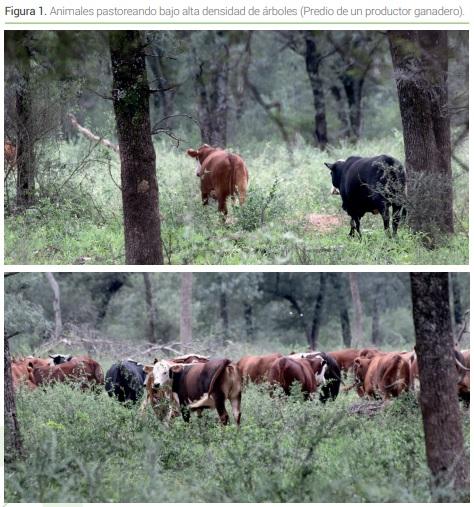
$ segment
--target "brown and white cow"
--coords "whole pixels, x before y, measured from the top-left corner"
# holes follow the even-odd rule
[[[241,206],[244,202],[246,197],[249,176],[247,168],[244,161],[239,155],[230,153],[220,148],[214,147],[205,144],[196,150],[191,148],[187,150],[187,154],[191,157],[196,159],[196,176],[200,178],[202,199],[203,204],[207,205],[210,197],[214,197],[218,202],[218,208],[225,216],[227,213],[227,199],[230,195],[234,198],[237,193]]]
[[[355,359],[353,368],[356,379],[359,384],[357,390],[359,396],[363,396],[376,397],[380,394],[385,401],[392,397],[396,397],[405,391],[409,391],[411,382],[410,362],[400,354],[396,353],[380,353],[371,358],[363,357],[359,357]]]
[[[244,381],[250,380],[255,383],[261,383],[268,380],[268,374],[272,365],[275,361],[284,356],[279,353],[272,353],[272,354],[253,356],[246,356],[240,359],[237,364],[239,370]]]
[[[306,358],[285,356],[278,359],[273,362],[268,373],[268,379],[271,384],[281,386],[288,396],[291,392],[291,387],[294,382],[300,383],[305,399],[308,399],[312,393],[314,393],[322,382],[324,382],[324,374],[326,367],[326,362],[321,356]]]
[[[230,400],[233,414],[237,424],[240,424],[241,414],[240,410],[242,386],[241,377],[237,366],[228,359],[212,359],[205,363],[183,364],[169,365],[168,361],[158,361],[153,368],[153,387],[158,388],[171,385],[172,395],[176,404],[180,406],[184,421],[189,421],[189,410],[197,411],[199,415],[204,408],[215,408],[218,412],[221,423],[225,425],[228,424],[229,417],[225,407],[225,401]]]
[[[104,377],[101,365],[88,356],[84,356],[84,359],[72,360],[62,364],[51,366],[39,366],[30,361],[29,365],[32,369],[33,378],[36,385],[39,385],[51,382],[63,382],[72,381],[80,382],[83,388],[91,386],[93,384],[104,384]]]

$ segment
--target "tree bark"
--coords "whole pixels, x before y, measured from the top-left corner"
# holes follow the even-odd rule
[[[246,332],[247,338],[249,341],[253,341],[255,337],[255,332],[253,322],[253,309],[251,304],[247,302],[244,302],[244,316],[246,328]]]
[[[453,501],[454,493],[458,499],[463,490],[468,496],[468,464],[464,446],[460,409],[457,394],[457,374],[454,356],[454,346],[449,303],[449,282],[447,273],[411,273],[411,283],[413,315],[416,339],[416,349],[420,379],[420,401],[424,427],[427,461],[433,477],[432,490],[434,502]]]
[[[154,149],[151,134],[149,107],[149,89],[146,70],[144,44],[140,31],[111,31],[109,35],[113,80],[113,100],[120,151],[121,167],[121,183],[123,205],[125,240],[125,255],[127,264],[163,264],[163,259],[160,229],[159,198]]]
[[[189,345],[192,341],[192,296],[193,276],[193,272],[183,272],[181,275],[181,302],[180,325],[180,337],[182,344]]]
[[[463,311],[461,297],[461,292],[459,282],[458,273],[452,272],[450,275],[451,284],[452,292],[453,310],[454,328],[456,331],[463,323]]]
[[[9,345],[9,338],[4,331],[4,422],[7,430],[6,432],[5,461],[12,461],[23,454],[23,447],[19,424],[17,419],[15,398],[11,368],[11,359]]]
[[[59,285],[53,274],[47,271],[46,276],[49,283],[53,292],[53,311],[55,319],[54,339],[58,339],[61,337],[63,328],[61,309],[60,298],[60,290]]]
[[[381,344],[380,321],[380,314],[379,303],[377,297],[375,297],[372,302],[372,334],[371,339],[373,346],[377,347]]]
[[[326,294],[327,280],[327,273],[321,272],[320,275],[320,282],[319,291],[316,297],[310,336],[309,344],[310,350],[317,350],[318,346],[319,338],[319,333],[323,308]]]
[[[343,273],[332,273],[332,279],[333,285],[339,297],[339,311],[341,327],[342,339],[344,347],[351,348],[352,338],[350,320],[347,302],[345,292],[346,292],[343,287]]]
[[[157,318],[156,309],[154,303],[153,293],[151,281],[150,277],[150,273],[144,271],[143,275],[145,291],[145,298],[147,310],[147,332],[146,332],[148,341],[152,343],[157,343]]]
[[[363,335],[363,315],[357,273],[349,273],[349,279],[351,291],[352,300],[354,311],[354,345],[358,346],[362,343]]]
[[[451,156],[450,121],[448,98],[448,48],[447,31],[436,31],[392,31],[388,32],[398,94],[403,128],[407,177],[408,205],[408,220],[414,231],[424,233],[428,246],[435,243],[439,233],[450,234],[454,231]]]
[[[313,101],[315,113],[315,117],[314,138],[316,146],[322,150],[326,148],[328,141],[325,100],[323,82],[319,72],[319,68],[323,58],[318,50],[315,35],[310,32],[305,32],[305,61],[307,73],[310,81],[313,97]]]
[[[229,322],[228,303],[226,290],[223,279],[221,277],[221,284],[219,298],[219,303],[220,315],[222,326],[222,334],[223,332],[222,340],[224,344],[229,338]]]

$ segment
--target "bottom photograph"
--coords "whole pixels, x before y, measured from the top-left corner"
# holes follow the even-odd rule
[[[5,409],[4,502],[252,502],[469,502],[469,414],[470,386],[469,273],[339,273],[247,272],[105,273],[27,272],[4,274],[4,405]]]

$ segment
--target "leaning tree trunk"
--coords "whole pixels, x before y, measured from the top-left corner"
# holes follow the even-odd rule
[[[180,337],[182,344],[189,345],[192,341],[192,296],[193,274],[192,272],[183,272],[181,275],[181,302],[180,325]]]
[[[424,233],[428,246],[434,244],[439,233],[453,233],[453,201],[451,159],[450,118],[448,99],[448,42],[447,31],[426,31],[394,31],[388,32],[400,106],[404,137],[408,198],[408,220],[414,231]]]
[[[314,138],[316,146],[322,150],[326,148],[328,141],[325,100],[323,82],[319,72],[319,68],[322,60],[322,55],[318,52],[315,35],[310,32],[305,32],[305,58],[306,70],[310,81],[313,97],[313,101],[315,113],[315,117]]]
[[[147,311],[147,330],[146,334],[149,342],[153,343],[157,343],[157,320],[156,309],[154,303],[153,293],[151,281],[150,277],[150,273],[144,271],[143,275],[145,291],[145,299]]]
[[[140,31],[112,31],[109,35],[113,80],[113,101],[120,149],[122,194],[125,237],[125,255],[127,264],[163,264],[163,258],[160,231],[159,198],[154,149],[151,134],[149,107],[149,89],[146,70],[144,42]]]
[[[468,496],[468,465],[464,447],[461,417],[457,393],[457,375],[454,352],[454,346],[449,303],[449,282],[447,273],[411,273],[411,282],[413,315],[416,339],[416,349],[420,379],[420,401],[424,427],[427,461],[433,477],[432,488],[435,501],[453,501],[453,494],[459,495],[463,490]]]
[[[9,345],[9,338],[4,331],[4,421],[6,430],[5,453],[5,461],[12,461],[17,457],[23,455],[23,448],[19,425],[16,412],[16,407],[11,367],[11,359]]]
[[[52,290],[53,294],[53,311],[55,319],[54,339],[59,339],[62,334],[63,327],[61,310],[60,297],[60,290],[59,285],[53,274],[47,271],[46,276]]]

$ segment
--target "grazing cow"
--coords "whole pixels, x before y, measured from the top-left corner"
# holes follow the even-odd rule
[[[53,382],[80,381],[83,388],[88,387],[92,384],[104,384],[104,378],[101,366],[94,360],[86,356],[86,359],[78,361],[70,361],[66,363],[53,366],[35,366],[31,361],[29,365],[32,369],[33,378],[36,385]]]
[[[240,410],[242,383],[238,367],[228,359],[212,359],[205,363],[183,364],[170,365],[168,361],[158,361],[153,368],[154,388],[171,385],[173,398],[181,408],[181,412],[184,420],[189,422],[189,410],[197,411],[199,415],[204,408],[215,408],[218,412],[221,423],[227,425],[229,418],[225,405],[226,398],[230,401],[233,414],[237,424],[240,424]]]
[[[144,389],[144,385],[146,374],[142,364],[129,359],[113,364],[106,373],[105,378],[105,389],[110,397],[114,396],[122,403],[130,401],[134,403],[142,396]]]
[[[322,403],[324,403],[330,399],[334,401],[337,397],[339,393],[341,381],[341,370],[337,362],[330,353],[320,352],[310,352],[308,353],[292,354],[288,357],[293,357],[297,356],[309,359],[320,356],[325,362],[323,374],[322,384],[320,388],[320,394],[319,398]]]
[[[32,372],[32,368],[23,360],[12,360],[11,365],[11,370],[14,389],[18,389],[22,385],[26,385],[29,389],[33,390],[37,387],[34,381]]]
[[[398,397],[402,392],[410,390],[410,365],[409,361],[397,353],[382,353],[371,358],[363,357],[356,358],[354,362],[354,373],[356,378],[359,383],[358,392],[359,396],[377,397],[378,395],[382,395],[383,399],[387,400],[391,397]]]
[[[319,386],[324,380],[324,372],[326,368],[326,363],[321,356],[315,356],[310,358],[294,357],[299,355],[294,354],[293,357],[285,356],[274,361],[268,373],[268,379],[271,384],[281,386],[288,396],[291,392],[291,387],[294,382],[299,382],[305,399],[309,398],[311,394],[315,392]]]
[[[226,201],[230,195],[233,199],[237,193],[241,206],[245,201],[248,183],[248,170],[242,158],[238,155],[230,153],[220,148],[214,147],[205,144],[196,150],[192,149],[187,149],[187,154],[191,157],[196,159],[196,176],[200,178],[202,199],[204,205],[208,205],[209,197],[214,197],[218,202],[218,208],[225,216],[227,213],[227,206]]]
[[[273,354],[254,356],[246,356],[240,359],[237,364],[239,370],[244,381],[248,379],[255,383],[262,383],[268,379],[268,373],[272,365],[275,361],[284,356],[279,353],[273,353]]]
[[[366,212],[378,213],[382,215],[385,230],[389,231],[390,213],[389,208],[392,207],[392,224],[393,234],[396,235],[405,199],[405,192],[406,178],[405,171],[401,163],[392,157],[385,155],[370,158],[365,158],[353,156],[347,159],[325,164],[331,171],[333,189],[332,193],[340,193],[342,200],[342,207],[351,218],[350,236],[354,236],[355,230],[361,237],[360,226],[360,220]]]

